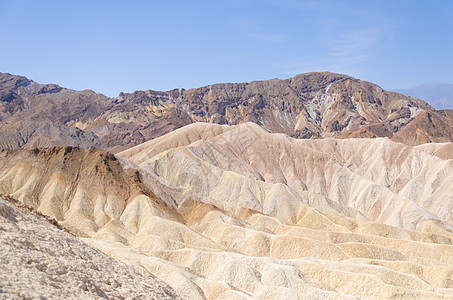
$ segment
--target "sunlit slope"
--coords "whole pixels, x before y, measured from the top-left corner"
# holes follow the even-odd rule
[[[185,127],[169,135],[148,142],[123,152],[118,155],[135,163],[146,173],[164,180],[177,189],[170,189],[175,200],[182,201],[188,190],[208,202],[220,206],[226,203],[243,206],[276,216],[288,221],[295,216],[299,204],[304,203],[326,212],[337,211],[345,215],[365,217],[374,221],[413,230],[427,222],[442,222],[452,224],[452,211],[453,169],[453,161],[428,154],[415,148],[385,139],[360,139],[338,140],[334,139],[312,140],[296,140],[281,134],[269,134],[253,123],[248,123],[232,127],[219,127],[223,132],[214,135],[212,127],[217,125],[199,123]],[[177,147],[173,144],[175,140],[180,141]],[[194,141],[194,136],[199,136],[198,140]]]
[[[180,294],[195,299],[338,299],[352,298],[453,299],[453,235],[450,231],[452,186],[452,161],[386,139],[322,140],[296,140],[281,134],[270,134],[250,122],[232,127],[198,122],[120,153],[116,158],[101,151],[61,147],[30,151],[5,151],[0,154],[0,192],[14,197],[44,213],[56,218],[88,243],[121,260],[144,267],[169,284]]]
[[[88,246],[75,237],[65,231],[54,221],[50,222],[35,212],[24,209],[22,205],[7,197],[8,201],[0,198],[0,252],[2,256],[0,271],[0,299],[126,299],[181,299],[169,286],[157,280],[143,268],[134,267],[115,260],[99,251]]]

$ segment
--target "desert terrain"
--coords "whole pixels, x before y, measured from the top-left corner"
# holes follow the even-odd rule
[[[396,142],[388,138],[318,139],[296,139],[280,133],[271,133],[253,122],[230,126],[207,123],[195,123],[113,155],[95,148],[87,150],[70,146],[27,150],[3,150],[0,154],[0,192],[55,220],[87,244],[102,251],[115,259],[149,272],[173,288],[178,295],[192,299],[378,299],[387,298],[410,299],[453,299],[453,236],[452,231],[453,163],[450,143],[435,143],[413,146]]]

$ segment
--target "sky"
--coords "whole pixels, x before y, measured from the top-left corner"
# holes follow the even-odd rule
[[[304,72],[327,71],[345,74],[375,83],[388,90],[413,87],[426,82],[453,83],[453,0],[419,0],[303,1],[292,0],[168,1],[104,1],[100,0],[56,1],[0,0],[0,72],[22,75],[40,83],[53,83],[76,90],[90,89],[114,98],[121,92],[132,92],[136,90],[168,90],[176,88],[194,88],[215,83],[230,82],[244,82],[276,78],[285,79]]]

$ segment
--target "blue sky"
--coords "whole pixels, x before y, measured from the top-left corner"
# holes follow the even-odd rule
[[[0,52],[0,72],[23,75],[41,83],[54,83],[73,89],[91,89],[109,96],[117,96],[120,91],[186,89],[221,82],[239,82],[291,77],[299,73],[314,71],[329,71],[346,74],[378,84],[386,89],[407,88],[426,82],[453,83],[453,1],[445,0],[419,1],[415,0],[375,1],[302,1],[292,0],[170,1],[38,1],[0,0],[0,25],[2,29]]]

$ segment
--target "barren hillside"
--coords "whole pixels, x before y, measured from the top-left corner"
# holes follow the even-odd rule
[[[121,93],[117,98],[109,98],[89,90],[75,91],[52,85],[39,84],[24,77],[0,73],[0,148],[9,149],[44,147],[59,145],[77,146],[87,149],[94,146],[116,153],[195,122],[235,125],[246,122],[254,122],[271,133],[283,133],[296,138],[358,138],[385,137],[411,145],[416,145],[431,142],[453,142],[452,110],[437,111],[424,101],[384,90],[377,85],[344,75],[325,72],[301,74],[285,80],[276,79],[246,83],[233,83],[215,84],[190,90],[178,89],[164,92],[148,90],[131,93]]]
[[[60,226],[51,224],[38,214],[29,212],[25,209],[19,209],[10,201],[0,198],[0,246],[1,256],[0,279],[0,299],[35,299],[39,298],[54,299],[111,299],[115,298],[124,299],[181,299],[168,285],[157,280],[148,272],[141,267],[123,263],[108,256],[82,242],[71,234],[64,232]]]
[[[9,194],[46,215],[54,218],[89,244],[118,259],[141,266],[173,287],[179,294],[194,299],[342,299],[346,298],[453,299],[453,242],[452,225],[453,163],[448,154],[449,144],[436,144],[413,147],[384,138],[370,139],[338,139],[298,140],[283,134],[272,134],[252,122],[231,126],[197,122],[113,156],[95,148],[89,151],[70,147],[28,150],[3,151],[0,155],[0,193]]]

